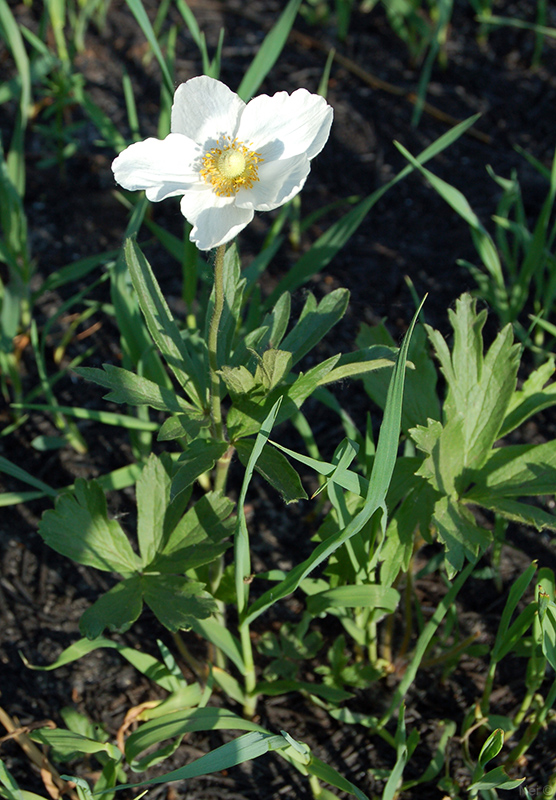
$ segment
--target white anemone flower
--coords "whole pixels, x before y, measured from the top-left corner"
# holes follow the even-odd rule
[[[130,145],[114,161],[112,167],[116,181],[127,190],[145,190],[149,201],[160,201],[168,197],[181,195],[181,212],[193,226],[190,239],[202,250],[209,250],[230,241],[252,220],[255,211],[269,211],[287,202],[301,190],[310,171],[310,161],[322,150],[329,136],[333,111],[323,98],[304,89],[255,97],[247,105],[222,82],[201,75],[181,84],[175,92],[171,118],[171,133],[163,140],[152,138]]]

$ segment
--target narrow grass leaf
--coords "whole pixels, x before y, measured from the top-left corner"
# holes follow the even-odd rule
[[[399,143],[395,142],[397,148],[411,164],[415,168],[426,178],[435,190],[454,211],[467,223],[471,230],[475,244],[485,266],[500,289],[504,291],[504,279],[498,254],[494,242],[473,211],[464,195],[457,189],[423,167],[419,160],[413,157],[406,148]]]
[[[249,537],[244,509],[247,491],[257,462],[269,437],[275,422],[283,399],[279,398],[274,404],[261,426],[248,461],[237,505],[238,511],[238,517],[234,542],[235,568],[235,580],[238,614],[242,614],[247,603],[249,586],[244,579],[250,575],[251,567],[249,544]]]
[[[158,62],[164,81],[167,90],[172,96],[174,91],[174,83],[167,66],[166,61],[162,53],[155,33],[145,10],[145,8],[141,0],[126,0],[127,4],[134,16],[150,46]]]
[[[30,663],[23,654],[20,654],[26,667],[36,671],[51,671],[76,661],[100,648],[114,649],[140,672],[147,677],[169,692],[175,692],[183,687],[183,678],[178,679],[170,674],[166,666],[149,654],[124,645],[118,642],[103,637],[99,637],[93,640],[83,638],[64,649],[55,661],[49,665],[41,666]]]
[[[4,457],[0,455],[0,473],[6,474],[38,489],[45,493],[47,495],[53,497],[57,497],[58,491],[52,488],[47,484],[31,475],[22,468],[14,464]]]
[[[233,634],[218,621],[212,618],[200,620],[193,620],[191,627],[196,633],[214,645],[226,655],[238,669],[243,676],[245,673],[245,667],[239,641]]]
[[[225,744],[197,759],[192,763],[163,775],[140,783],[119,785],[114,788],[118,790],[126,790],[137,787],[188,779],[221,771],[254,759],[271,751],[282,749],[289,746],[287,740],[282,736],[254,731]]]
[[[236,730],[265,732],[264,728],[256,723],[241,717],[226,709],[209,707],[184,710],[180,710],[147,722],[127,738],[125,747],[126,757],[133,771],[142,771],[145,767],[144,763],[138,761],[141,753],[169,739],[180,737],[191,732],[213,730]]]
[[[107,425],[121,427],[127,429],[132,429],[150,431],[156,431],[161,427],[158,423],[140,419],[127,415],[104,411],[97,411],[90,409],[76,407],[62,406],[54,406],[46,404],[21,403],[23,404],[12,404],[12,408],[46,411],[58,411],[66,415],[85,420],[97,421]]]
[[[276,62],[286,42],[301,4],[301,0],[290,0],[279,18],[265,38],[251,64],[245,74],[236,93],[246,102],[251,98],[260,86]]]

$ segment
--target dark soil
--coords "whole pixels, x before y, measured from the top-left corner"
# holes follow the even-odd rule
[[[70,666],[42,674],[23,667],[20,651],[34,664],[50,664],[78,635],[78,618],[105,586],[105,577],[62,559],[44,545],[37,533],[38,520],[51,501],[38,500],[0,510],[0,612],[1,706],[22,726],[50,719],[61,725],[60,707],[73,706],[114,735],[129,708],[154,697],[152,686],[112,651],[99,651]],[[459,120],[481,112],[477,126],[432,162],[433,171],[463,191],[485,225],[495,211],[499,188],[484,170],[488,163],[503,178],[517,170],[530,216],[536,217],[546,190],[536,173],[515,149],[519,145],[548,167],[553,156],[556,97],[556,42],[546,39],[541,66],[532,70],[533,35],[510,27],[492,32],[486,44],[479,45],[470,6],[456,2],[447,47],[448,67],[434,66],[428,99],[435,107]],[[318,357],[351,348],[360,323],[386,319],[393,336],[400,338],[413,314],[414,304],[404,276],[411,278],[419,297],[428,292],[426,318],[448,336],[447,310],[463,291],[474,289],[473,279],[456,259],[476,260],[467,227],[418,176],[411,176],[384,196],[330,267],[310,281],[309,288],[320,296],[338,285],[351,289],[351,305],[344,321],[322,347]],[[77,105],[66,108],[65,123],[80,123],[77,152],[61,166],[40,167],[39,161],[52,153],[53,144],[40,132],[46,108],[37,96],[37,113],[26,138],[30,243],[38,268],[36,287],[53,271],[79,258],[120,246],[128,215],[112,194],[111,152],[97,144],[98,134]],[[417,128],[410,127],[413,106],[406,97],[375,88],[346,66],[333,66],[328,97],[336,112],[331,140],[314,165],[302,198],[304,215],[340,198],[369,195],[406,165],[393,143],[397,139],[415,155],[447,130],[445,122],[426,112]],[[329,45],[372,75],[411,93],[418,83],[419,65],[410,64],[405,46],[393,35],[379,6],[367,15],[355,11],[347,42],[336,42],[333,28],[309,27],[301,17],[278,63],[259,91],[271,93],[303,86],[316,92]],[[161,80],[155,60],[145,60],[144,39],[123,0],[113,0],[103,29],[91,28],[76,64],[85,76],[87,91],[126,136],[128,131],[120,78],[126,69],[135,86],[142,135],[156,135]],[[296,695],[261,701],[260,720],[272,730],[286,729],[371,796],[383,791],[371,771],[393,766],[394,751],[361,727],[340,726],[323,711]],[[32,411],[23,425],[0,441],[0,454],[56,488],[72,483],[77,476],[92,478],[129,463],[133,458],[128,439],[116,429],[88,422],[78,424],[89,450],[81,455],[69,447],[44,453],[30,446],[36,436],[58,433],[49,415]],[[482,692],[486,666],[480,658],[464,657],[455,670],[444,675],[441,666],[421,673],[407,700],[407,729],[417,728],[422,739],[405,777],[417,777],[427,767],[439,738],[442,719],[461,721]],[[457,602],[460,630],[491,646],[509,586],[533,558],[556,570],[556,552],[549,538],[511,526],[502,559],[503,593],[488,580],[470,582]],[[272,0],[190,3],[213,49],[221,26],[226,30],[221,78],[235,89],[281,5]],[[229,772],[150,791],[149,797],[233,800],[311,796],[306,781],[277,757],[267,757]],[[250,496],[256,569],[288,568],[310,551],[309,503],[287,509],[262,483],[254,482]],[[119,336],[109,316],[99,311],[70,339],[63,364],[93,346],[89,365],[119,359]],[[542,732],[520,769],[532,791],[539,793],[556,767],[554,730]],[[54,388],[60,404],[106,408],[102,391],[66,375]],[[44,794],[42,780],[14,741],[1,744],[1,755],[23,787]],[[521,663],[514,662],[496,688],[496,714],[513,714],[522,697]],[[155,638],[161,638],[173,649],[172,639],[146,613],[124,638],[127,644],[156,653]],[[227,740],[224,733],[192,735],[162,767],[172,769]],[[152,262],[171,305],[180,311],[180,276],[166,255],[153,249]],[[358,693],[350,707],[378,715],[400,676],[395,672],[387,681]],[[179,83],[203,71],[188,31],[180,30],[175,74]],[[307,411],[324,451],[338,444],[344,433],[317,405]],[[40,331],[77,287],[44,294],[35,313]],[[263,214],[239,237],[245,258],[256,251],[271,220]],[[436,576],[415,581],[424,612],[435,607],[445,588]],[[360,388],[339,388],[338,398],[363,423],[370,403]],[[152,218],[180,236],[182,221],[176,202],[154,205]],[[59,318],[47,340],[47,369],[54,375],[53,350],[59,345],[78,306]],[[297,255],[286,249],[271,267],[261,287],[268,294]],[[500,2],[498,14],[535,20],[535,2]],[[26,392],[39,382],[30,347],[22,350],[22,373]],[[529,439],[554,437],[554,419],[546,414],[526,431]],[[11,4],[17,18],[36,31],[40,7]],[[281,605],[276,623],[299,618],[301,603],[295,598]],[[304,234],[304,249],[338,216],[332,211]],[[112,512],[132,513],[132,490],[110,498]],[[0,125],[4,141],[9,140],[15,109],[4,105]],[[443,794],[426,783],[407,796],[438,799]],[[0,77],[11,78],[14,69],[7,52],[0,51]],[[450,774],[462,777],[465,773],[456,748],[450,755]],[[22,490],[22,483],[0,474],[2,491]],[[93,288],[89,298],[110,302],[106,283]],[[188,645],[201,656],[204,644],[187,634]],[[3,425],[12,420],[8,407],[0,411]],[[300,308],[306,289],[300,289],[293,301]],[[154,14],[158,4],[151,0],[144,5]],[[305,546],[298,533],[302,525],[307,531]],[[328,629],[328,646],[338,631]]]

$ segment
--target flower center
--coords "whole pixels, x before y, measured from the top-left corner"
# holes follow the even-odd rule
[[[211,184],[216,195],[229,197],[235,195],[241,188],[251,188],[254,182],[259,181],[258,172],[258,164],[263,161],[262,157],[257,153],[251,150],[242,143],[224,136],[218,142],[217,146],[208,151],[203,157],[200,173],[205,182]]]

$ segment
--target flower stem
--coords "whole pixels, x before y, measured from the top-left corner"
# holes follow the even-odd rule
[[[224,440],[220,394],[220,378],[218,374],[218,340],[220,323],[224,306],[224,260],[226,245],[219,245],[216,252],[214,274],[214,304],[208,334],[208,349],[210,373],[210,405],[213,437],[220,441]],[[215,490],[225,493],[228,472],[234,448],[229,447],[222,457],[217,461],[215,477]],[[217,590],[223,573],[224,565],[222,556],[210,568],[210,590],[213,595]],[[218,647],[212,646],[212,659],[217,666],[225,668],[226,658]],[[218,622],[225,628],[226,624],[226,613],[225,604],[221,601],[217,601],[218,610],[215,615]]]
[[[220,245],[216,251],[214,278],[214,305],[208,333],[208,348],[210,371],[210,395],[211,413],[214,437],[219,440],[223,440],[222,413],[220,399],[220,378],[218,374],[218,362],[217,353],[219,328],[224,305],[224,265],[225,245]]]

